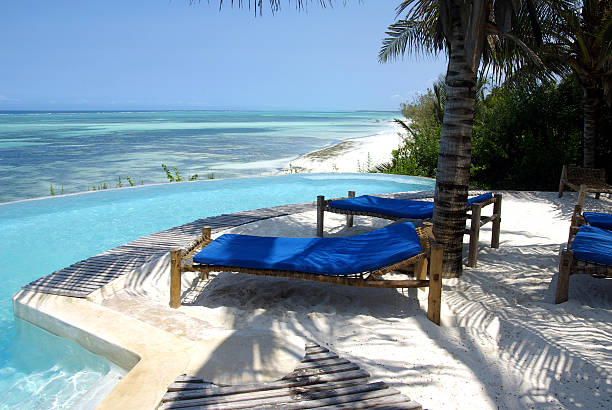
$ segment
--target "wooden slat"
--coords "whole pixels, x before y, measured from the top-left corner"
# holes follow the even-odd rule
[[[338,403],[331,406],[317,407],[318,410],[347,409],[365,409],[372,408],[394,410],[398,409],[415,410],[422,410],[420,403],[410,400],[406,402],[406,397],[400,394],[395,395],[370,399],[342,404]]]
[[[285,408],[307,408],[312,406],[313,401],[328,400],[335,397],[346,395],[364,394],[387,389],[387,386],[381,382],[368,384],[361,384],[338,387],[329,384],[318,386],[310,386],[292,389],[266,390],[248,393],[172,402],[166,402],[162,408],[170,409],[175,408],[212,406],[214,408],[261,408],[267,406],[277,406],[281,405]],[[399,394],[395,390],[392,394]],[[378,396],[391,394],[386,394],[382,394]]]
[[[261,391],[301,387],[316,384],[338,382],[356,379],[363,379],[369,377],[368,373],[362,370],[320,375],[310,377],[286,379],[268,383],[222,387],[213,387],[196,390],[177,391],[166,393],[162,401],[172,401],[231,395]],[[173,383],[170,385],[174,388],[179,387]]]
[[[234,394],[203,397],[191,399],[169,400],[165,401],[161,408],[167,408],[202,407],[209,408],[212,406],[233,403],[233,405],[238,406],[240,402],[246,402],[250,405],[254,400],[277,400],[284,397],[311,392],[326,391],[332,390],[338,388],[343,388],[367,384],[367,378],[361,378],[329,383],[321,383],[280,389],[266,390],[259,390],[251,392],[238,393]],[[164,396],[164,400],[168,397]]]
[[[327,366],[333,366],[346,364],[351,362],[347,360],[342,358],[334,359],[325,359],[311,362],[301,363],[295,370],[309,368],[313,368]]]
[[[319,346],[313,346],[312,347],[308,347],[306,348],[306,352],[307,356],[309,354],[326,353],[330,351],[327,348]]]
[[[306,355],[302,362],[310,362],[325,359],[331,359],[329,358],[337,359],[338,357],[337,353],[327,351],[329,352],[319,353],[318,353]]]

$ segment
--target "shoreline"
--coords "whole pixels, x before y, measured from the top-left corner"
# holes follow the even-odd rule
[[[390,121],[388,130],[367,136],[350,138],[299,156],[275,174],[308,173],[365,173],[378,166],[391,161],[392,157],[392,151],[398,149],[404,139],[401,135],[401,127]]]
[[[244,174],[236,176],[207,179],[203,178],[193,181],[184,180],[180,183],[202,182],[209,180],[220,180],[242,178],[265,177],[299,173],[366,173],[371,169],[386,162],[390,162],[392,157],[392,151],[398,148],[404,140],[400,135],[401,127],[389,121],[389,129],[372,135],[350,138],[332,143],[319,149],[298,155],[283,168],[272,168],[258,175]],[[62,194],[40,196],[0,202],[0,206],[12,204],[46,199],[67,197],[104,191],[112,191],[116,190],[165,185],[173,182],[156,182],[144,184],[137,184],[133,186],[111,187],[105,189],[70,192]]]

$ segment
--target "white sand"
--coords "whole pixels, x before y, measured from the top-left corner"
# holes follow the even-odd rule
[[[370,372],[374,381],[383,380],[429,409],[612,408],[612,280],[595,279],[584,275],[571,277],[569,301],[559,305],[553,304],[560,247],[566,242],[575,193],[570,193],[559,199],[552,193],[505,193],[500,249],[487,248],[491,228],[485,227],[482,231],[478,268],[465,268],[462,278],[446,280],[443,287],[442,326],[438,327],[426,319],[426,291],[352,288],[305,281],[221,273],[189,290],[184,299],[187,303],[178,310],[167,309],[167,277],[155,278],[157,285],[147,289],[142,280],[105,302],[106,307],[117,308],[129,300],[131,308],[124,313],[192,340],[205,339],[208,333],[231,329],[266,331],[311,340],[326,346]],[[258,222],[235,228],[230,232],[261,235],[315,236],[315,211]],[[342,228],[344,217],[326,213],[326,232],[336,235],[354,234],[389,223],[376,218],[356,217],[356,227],[348,231]],[[586,206],[612,211],[612,200],[605,198],[599,201],[589,198]]]
[[[366,172],[381,164],[390,162],[392,158],[392,151],[398,148],[403,140],[400,134],[401,129],[397,124],[389,123],[390,129],[372,136],[347,140],[328,148],[317,151],[304,155],[288,164],[280,173],[329,172],[347,172],[351,173]]]

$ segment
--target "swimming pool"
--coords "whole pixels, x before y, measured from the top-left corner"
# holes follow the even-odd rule
[[[432,190],[435,181],[423,178],[376,174],[295,174],[282,176],[199,181],[195,182],[146,186],[0,204],[0,261],[0,277],[5,285],[0,290],[0,325],[4,331],[0,339],[0,407],[10,398],[9,407],[30,408],[38,407],[35,403],[52,403],[59,408],[63,405],[57,397],[62,387],[73,386],[69,402],[73,404],[84,391],[111,372],[112,365],[92,354],[57,338],[58,345],[45,355],[46,361],[37,363],[36,376],[32,377],[31,364],[25,363],[22,354],[31,356],[36,346],[53,338],[37,328],[14,322],[11,309],[11,296],[23,285],[53,271],[142,236],[208,216],[291,203],[313,201],[318,194],[333,197],[345,195],[349,189],[361,194]],[[18,346],[33,346],[23,354]],[[72,356],[71,360],[65,361],[66,355]],[[24,390],[17,386],[30,386]],[[29,331],[20,331],[25,326]]]

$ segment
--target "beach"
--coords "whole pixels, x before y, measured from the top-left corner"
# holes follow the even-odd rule
[[[569,220],[577,194],[567,192],[562,199],[552,192],[504,192],[500,249],[489,248],[490,229],[485,226],[481,231],[478,267],[464,268],[463,277],[443,281],[441,327],[429,322],[426,316],[427,291],[353,288],[306,281],[227,273],[214,274],[206,282],[184,277],[183,305],[177,310],[168,308],[169,258],[158,261],[155,268],[138,270],[126,279],[124,287],[109,294],[99,303],[101,307],[163,334],[198,345],[201,351],[216,345],[209,357],[214,357],[215,352],[231,356],[232,336],[246,332],[269,332],[272,350],[285,350],[282,339],[319,343],[371,373],[372,381],[384,381],[427,408],[461,409],[474,407],[492,409],[539,408],[609,408],[612,395],[612,350],[612,281],[581,275],[571,277],[569,301],[558,305],[553,303],[558,271],[559,253],[567,240]],[[230,229],[220,233],[306,237],[315,235],[315,210],[283,217],[268,219]],[[353,235],[387,225],[389,221],[367,217],[356,217],[354,228],[345,228],[343,215],[329,214],[326,219],[326,236]],[[597,200],[591,197],[586,202],[587,208],[612,212],[612,202],[608,197]],[[186,374],[207,378],[206,365],[191,363],[181,367]],[[215,343],[211,343],[211,335],[219,335]],[[172,381],[178,374],[165,374]]]
[[[337,172],[352,173],[369,172],[375,170],[377,166],[392,162],[392,151],[397,149],[402,143],[405,136],[402,135],[402,130],[397,124],[390,122],[389,129],[367,137],[349,139],[325,148],[305,154],[290,162],[280,173],[302,173],[325,172]]]

